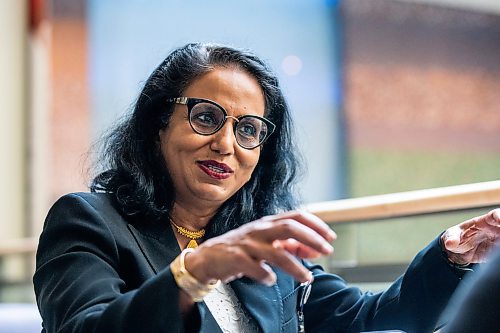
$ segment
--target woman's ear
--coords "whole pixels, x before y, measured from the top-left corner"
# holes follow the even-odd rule
[[[157,141],[161,142],[161,137],[164,135],[167,128],[167,126],[164,126],[158,130],[158,132]]]

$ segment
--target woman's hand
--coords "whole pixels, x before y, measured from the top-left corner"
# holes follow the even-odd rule
[[[495,209],[484,215],[468,220],[450,228],[442,235],[441,240],[450,261],[456,264],[464,264],[484,262],[488,254],[500,240],[500,209]]]
[[[313,258],[332,253],[334,248],[329,244],[336,238],[335,233],[319,218],[309,213],[302,211],[291,211],[279,215],[267,216],[244,225],[223,235],[205,241],[192,253],[185,257],[186,269],[202,283],[217,279],[227,282],[245,276],[268,285],[273,285],[276,281],[276,276],[267,263],[278,267],[292,276],[299,281],[303,282],[312,280],[312,274],[297,260],[295,256],[302,258]]]

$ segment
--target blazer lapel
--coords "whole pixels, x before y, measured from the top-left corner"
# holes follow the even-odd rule
[[[271,287],[268,287],[264,285],[247,278],[241,278],[230,283],[238,298],[248,312],[258,323],[262,331],[271,333],[280,332],[280,327],[283,316],[283,310],[281,298],[279,297],[280,291],[278,283]]]
[[[180,249],[173,233],[169,225],[157,223],[144,222],[142,223],[129,223],[128,227],[139,247],[149,263],[151,267],[156,274],[171,263],[180,252]]]
[[[169,225],[162,225],[158,223],[136,223],[127,225],[129,229],[155,274],[169,265],[181,252],[174,234]],[[203,325],[200,329],[200,333],[223,333],[204,302],[200,302],[198,306]]]

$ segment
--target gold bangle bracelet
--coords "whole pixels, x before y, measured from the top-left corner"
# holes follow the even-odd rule
[[[205,296],[217,286],[220,280],[216,280],[216,281],[205,284],[200,282],[193,276],[189,273],[185,267],[185,256],[189,253],[193,252],[195,250],[192,248],[185,248],[181,253],[170,265],[170,268],[174,278],[179,288],[183,290],[192,298],[194,302],[201,302]]]

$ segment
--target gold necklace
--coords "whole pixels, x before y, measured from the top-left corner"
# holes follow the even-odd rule
[[[189,242],[186,248],[194,248],[198,247],[198,242],[197,244],[196,240],[202,238],[205,234],[205,229],[201,229],[197,231],[191,231],[185,228],[174,223],[172,219],[170,219],[171,224],[174,226],[179,234],[191,240]]]

